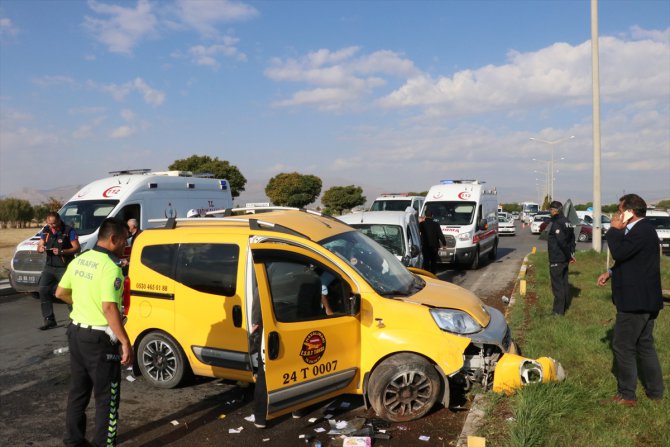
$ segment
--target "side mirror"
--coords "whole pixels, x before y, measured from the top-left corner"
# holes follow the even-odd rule
[[[419,255],[420,254],[420,250],[419,247],[413,244],[410,247],[410,256],[413,258]]]
[[[409,255],[406,255],[402,257],[401,262],[406,267],[410,265],[410,261],[411,259]]]
[[[273,331],[268,334],[268,356],[270,360],[278,359],[280,347],[279,340],[279,335],[277,331]]]
[[[361,300],[360,294],[352,294],[349,298],[350,303],[349,304],[349,315],[350,315],[354,316],[359,314],[360,312]]]
[[[481,219],[479,223],[479,229],[487,230],[486,229],[488,228],[488,224],[486,220],[487,219]]]

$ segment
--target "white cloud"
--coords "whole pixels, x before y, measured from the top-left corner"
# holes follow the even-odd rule
[[[220,65],[217,59],[217,56],[222,55],[226,57],[232,57],[240,61],[246,61],[246,55],[240,52],[235,46],[239,39],[226,36],[222,44],[217,44],[209,46],[198,45],[190,48],[188,52],[193,63],[197,65],[209,66],[217,69]]]
[[[95,118],[89,122],[81,125],[76,129],[72,132],[72,136],[75,140],[92,139],[95,135],[95,131],[106,119],[103,115]]]
[[[42,87],[48,87],[56,85],[64,85],[75,86],[76,82],[73,78],[63,75],[48,75],[33,79],[33,83]]]
[[[540,105],[564,105],[587,104],[591,103],[591,45],[589,41],[574,46],[564,43],[558,43],[534,52],[520,53],[512,50],[508,55],[509,63],[501,66],[490,65],[473,70],[463,70],[450,77],[442,76],[436,78],[423,74],[409,78],[405,84],[379,101],[380,106],[387,108],[423,107],[427,113],[453,116],[525,109]],[[600,37],[600,63],[601,95],[603,102],[608,103],[670,96],[670,43],[667,39],[630,41],[612,37]],[[668,33],[646,32],[638,29],[636,34],[659,37]]]
[[[87,85],[92,88],[111,94],[114,99],[118,101],[122,101],[132,92],[140,93],[146,103],[155,106],[159,106],[163,104],[166,96],[165,93],[154,89],[146,83],[143,79],[138,77],[133,80],[121,85],[113,84],[106,84],[102,85],[92,81],[87,81]]]
[[[108,4],[93,0],[89,0],[88,4],[92,11],[100,16],[104,16],[107,18],[85,17],[84,27],[92,33],[98,41],[106,45],[109,51],[122,54],[129,55],[140,40],[155,33],[158,21],[152,10],[152,4],[147,0],[139,0],[134,8]]]
[[[271,65],[264,73],[269,78],[276,81],[305,83],[316,87],[298,91],[289,99],[275,101],[274,106],[310,105],[323,109],[337,109],[357,102],[363,97],[370,95],[374,90],[387,84],[387,79],[383,76],[404,78],[419,72],[412,62],[391,51],[381,51],[359,56],[360,48],[353,46],[334,51],[323,49],[310,53],[298,59],[290,58],[285,60],[278,58],[271,60]]]
[[[110,134],[110,138],[115,139],[127,138],[135,134],[136,130],[133,126],[123,125],[113,130]]]
[[[124,120],[129,122],[134,120],[135,119],[135,115],[133,111],[129,109],[123,109],[120,113],[121,116]]]
[[[18,28],[14,25],[11,19],[4,17],[0,17],[0,41],[4,40],[5,38],[17,36],[19,32]]]
[[[244,21],[255,18],[259,13],[254,7],[242,2],[231,1],[227,0],[203,0],[199,1],[185,0],[178,0],[176,4],[176,10],[179,20],[188,27],[194,29],[199,32],[202,36],[211,38],[219,35],[217,25],[225,23]]]
[[[642,39],[646,39],[658,42],[663,42],[667,43],[670,39],[670,28],[663,30],[647,30],[643,29],[638,26],[633,26],[631,29],[631,36],[635,39],[641,40]]]

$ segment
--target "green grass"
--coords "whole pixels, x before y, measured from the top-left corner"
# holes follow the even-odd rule
[[[551,316],[553,299],[549,282],[547,253],[542,251],[529,257],[528,292],[525,298],[517,296],[508,319],[517,340],[523,340],[521,347],[524,355],[531,358],[549,356],[561,362],[567,374],[565,382],[527,386],[510,397],[487,393],[487,420],[482,424],[479,435],[487,438],[487,446],[609,446],[616,447],[639,446],[670,446],[670,394],[667,389],[670,384],[670,306],[666,305],[657,320],[654,335],[666,385],[666,398],[660,403],[653,403],[646,399],[641,384],[638,389],[638,407],[600,406],[599,401],[613,396],[616,391],[616,381],[612,373],[611,332],[616,311],[611,299],[609,283],[604,288],[596,285],[596,277],[605,270],[606,255],[592,251],[578,253],[577,263],[571,265],[569,275],[573,299],[572,304],[565,317]],[[664,255],[661,266],[663,289],[670,289],[670,258]]]

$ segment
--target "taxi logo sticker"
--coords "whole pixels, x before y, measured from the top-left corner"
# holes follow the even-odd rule
[[[318,362],[324,354],[326,347],[326,340],[324,335],[319,331],[313,331],[308,334],[303,342],[303,344],[300,355],[307,364],[314,364]]]

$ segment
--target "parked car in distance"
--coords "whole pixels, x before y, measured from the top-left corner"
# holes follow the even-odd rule
[[[417,217],[412,212],[398,211],[368,211],[353,213],[336,217],[341,221],[362,232],[396,256],[405,266],[422,268],[423,258],[421,248],[421,240]]]
[[[653,224],[655,228],[660,241],[661,248],[664,255],[670,255],[670,215],[665,215],[655,214],[659,212],[651,213],[651,216],[649,212],[645,218]]]
[[[588,242],[592,240],[592,226],[587,224],[583,224],[582,226],[581,224],[580,232],[577,238],[578,242]]]
[[[516,233],[514,221],[513,219],[507,219],[499,215],[498,218],[498,229],[499,235],[510,235],[514,236]]]
[[[403,193],[390,193],[386,194],[383,194],[375,199],[371,206],[370,211],[406,211],[407,207],[412,207],[417,215],[420,211],[425,199],[423,196],[414,196]]]
[[[584,223],[584,221],[581,221],[580,226],[580,232],[577,237],[577,240],[581,242],[587,242],[592,240],[592,227],[588,224]],[[540,225],[540,233],[544,232],[550,221],[551,220],[547,220]]]
[[[530,228],[532,234],[540,234],[541,232],[540,225],[541,227],[542,223],[547,222],[550,220],[550,215],[542,214],[536,214],[533,218]]]
[[[512,216],[514,220],[519,220],[520,218],[520,216],[519,212],[515,211],[513,213],[512,211]]]

